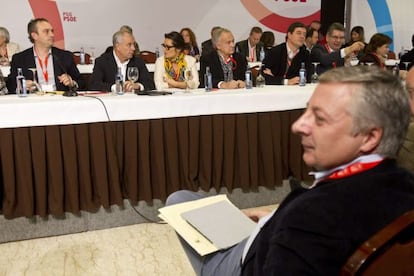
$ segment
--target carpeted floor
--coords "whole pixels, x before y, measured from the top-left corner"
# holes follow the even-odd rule
[[[86,275],[90,276],[95,275],[103,276],[110,275],[195,275],[193,270],[186,256],[174,231],[168,224],[141,223],[133,225],[81,233],[0,244],[0,275],[14,276],[19,275]]]
[[[133,225],[66,235],[13,242],[0,244],[0,276],[31,275],[64,275],[91,276],[120,275],[124,276],[133,275],[157,276],[166,275],[190,276],[195,274],[186,256],[175,232],[169,225],[157,223],[141,223]],[[273,210],[277,205],[271,205],[250,209],[264,209]]]

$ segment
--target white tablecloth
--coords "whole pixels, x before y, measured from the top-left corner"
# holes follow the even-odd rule
[[[88,94],[76,97],[64,97],[60,95],[30,95],[25,98],[20,98],[16,95],[0,96],[0,128],[51,125],[73,124],[99,122],[180,117],[202,115],[247,113],[301,109],[305,107],[315,87],[314,85],[308,85],[304,87],[294,86],[268,86],[261,88],[230,90],[221,90],[205,93],[203,89],[198,89],[186,94],[182,91],[166,96],[139,96],[129,93],[119,96],[108,94]]]
[[[93,70],[93,64],[88,64],[82,65],[78,64],[77,67],[80,73],[83,74],[91,74]],[[0,66],[3,76],[7,77],[9,75],[10,71],[10,67],[8,66]],[[155,70],[155,64],[151,63],[152,64],[146,64],[147,68],[149,72],[154,72]],[[250,68],[261,65],[261,63],[259,62],[249,62],[249,66]],[[197,67],[199,71],[199,68],[200,64],[198,63],[197,62]]]

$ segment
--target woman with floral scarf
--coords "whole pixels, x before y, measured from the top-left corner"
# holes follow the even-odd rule
[[[199,88],[199,78],[196,64],[196,60],[194,57],[184,54],[185,43],[183,38],[180,33],[174,31],[164,35],[165,38],[162,44],[164,51],[164,55],[159,57],[156,61],[155,65],[154,80],[157,90],[167,89],[168,88],[191,89]]]

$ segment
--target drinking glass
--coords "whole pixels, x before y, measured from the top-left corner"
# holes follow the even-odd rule
[[[407,62],[403,62],[405,66],[405,70],[408,71],[408,64],[409,66],[410,62],[405,61]]]
[[[90,64],[94,64],[95,58],[95,47],[90,47],[90,57],[89,62]]]
[[[311,77],[311,83],[318,83],[319,77],[318,73],[317,72],[317,66],[321,63],[317,62],[312,62],[312,63],[314,66],[314,72]]]
[[[134,82],[134,83],[138,80],[139,76],[139,71],[137,67],[128,67],[127,70],[127,74],[128,80],[130,80]],[[132,92],[134,92],[133,90]]]
[[[185,73],[184,78],[185,76],[186,85],[185,92],[190,92],[190,89],[188,85],[188,82],[192,80],[193,78],[193,77],[192,73],[191,68],[187,68],[185,71]]]
[[[36,94],[40,95],[44,95],[44,93],[41,88],[37,81],[37,69],[35,68],[28,68],[32,73],[33,78],[31,87],[29,89],[29,93],[32,92],[36,92]]]
[[[353,56],[352,58],[351,56],[350,62],[351,66],[355,66],[358,65],[359,61],[357,56]]]

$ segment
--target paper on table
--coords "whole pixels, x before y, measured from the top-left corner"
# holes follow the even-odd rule
[[[183,203],[169,206],[159,209],[160,214],[159,216],[174,228],[179,235],[202,256],[215,252],[223,248],[213,244],[213,243],[191,225],[182,217],[183,214],[194,209],[197,213],[199,208],[213,205],[217,203],[224,202],[229,203],[222,205],[233,213],[236,207],[227,199],[226,195],[216,195],[218,196],[209,197],[198,200]],[[237,209],[241,220],[250,220],[241,211]],[[212,214],[213,216],[225,215],[230,213],[224,211],[217,214]],[[247,233],[251,232],[255,226],[255,222],[251,222],[251,229],[247,230]],[[240,241],[246,237],[241,237],[239,241]],[[215,221],[210,223],[217,223]]]

